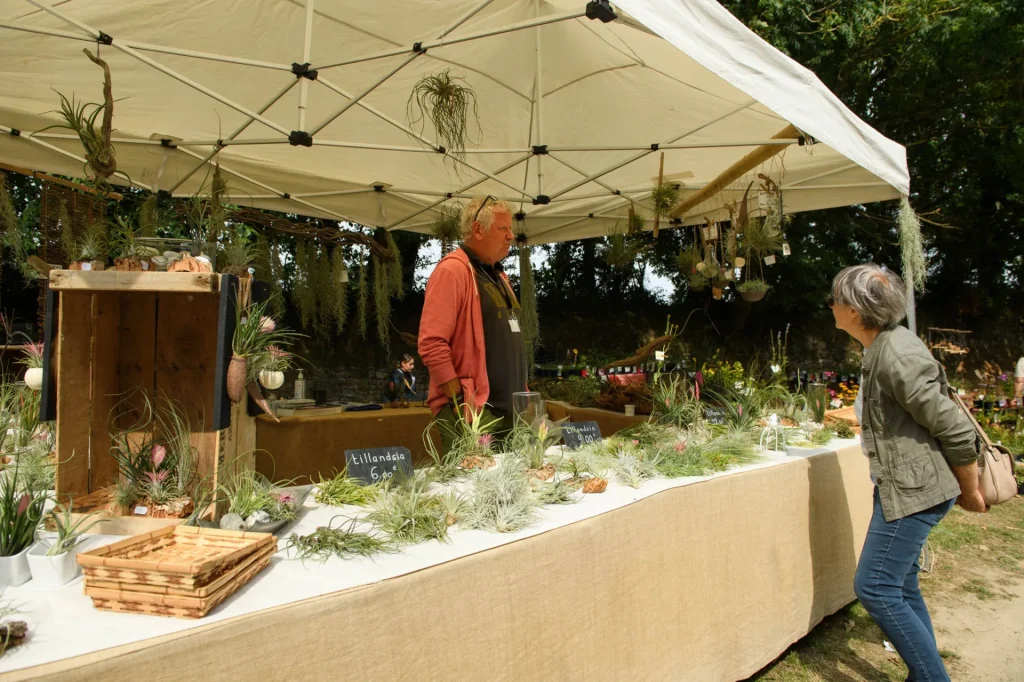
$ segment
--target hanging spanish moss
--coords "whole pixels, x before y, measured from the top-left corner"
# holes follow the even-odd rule
[[[912,282],[915,289],[920,292],[924,291],[925,282],[927,274],[927,260],[924,252],[920,222],[916,214],[910,205],[907,195],[901,198],[898,220],[899,241],[901,248],[903,277],[908,282]]]
[[[227,187],[222,177],[219,162],[214,165],[214,171],[212,180],[209,225],[205,240],[211,242],[216,242],[221,233],[225,229],[227,217],[223,202],[223,197]]]
[[[369,267],[370,261],[369,254],[364,261],[361,253],[360,255],[360,261],[357,300],[357,326],[360,336],[365,339],[367,330],[367,315],[368,299],[369,295],[367,271]]]
[[[141,237],[151,238],[157,236],[158,218],[158,195],[154,192],[149,195],[140,206],[138,217],[139,232]]]
[[[271,235],[268,241],[268,260],[267,277],[271,285],[271,297],[270,306],[276,319],[282,318],[285,312],[285,304],[283,288],[283,282],[284,278],[283,265],[281,261],[280,246],[276,235]]]
[[[3,239],[10,250],[12,259],[17,265],[24,279],[28,282],[38,279],[38,272],[27,263],[28,253],[26,247],[26,241],[22,234],[19,218],[14,208],[13,199],[6,185],[6,177],[0,174],[0,224],[3,228]]]
[[[335,326],[335,307],[333,297],[332,267],[326,243],[317,245],[311,245],[311,277],[316,300],[316,312],[314,326],[316,334],[323,339],[329,339]]]
[[[334,248],[331,257],[332,274],[331,299],[336,329],[339,334],[343,329],[348,315],[348,270],[344,258],[343,248],[339,245]]]
[[[401,254],[391,231],[386,231],[386,245],[393,255],[394,259],[388,262],[389,293],[400,300],[404,299],[405,294],[403,278],[403,267],[401,259]]]
[[[390,274],[388,264],[382,259],[374,256],[373,261],[374,296],[377,332],[379,342],[386,351],[390,348],[391,290]]]
[[[464,159],[469,125],[471,116],[479,129],[478,108],[475,94],[462,77],[451,75],[449,68],[437,74],[425,76],[416,83],[407,102],[407,116],[411,128],[418,124],[422,133],[427,118],[435,129],[440,143],[453,157]]]
[[[309,254],[309,246],[305,239],[297,239],[295,250],[295,268],[292,293],[293,301],[299,313],[301,326],[305,329],[309,329],[314,321],[316,312],[316,293],[312,285]]]
[[[520,325],[526,352],[526,365],[532,378],[533,373],[535,353],[539,338],[539,319],[537,305],[537,295],[531,259],[531,247],[525,243],[525,239],[521,238],[519,249],[520,283]]]

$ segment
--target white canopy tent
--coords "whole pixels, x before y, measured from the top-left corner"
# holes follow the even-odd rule
[[[183,197],[209,189],[210,164],[219,160],[232,203],[382,227],[426,231],[445,205],[487,193],[514,203],[531,244],[601,236],[625,218],[631,202],[649,219],[649,194],[659,175],[660,152],[664,152],[664,178],[682,187],[679,225],[726,217],[725,203],[736,203],[759,172],[781,184],[787,213],[896,198],[910,189],[904,149],[858,119],[813,74],[765,43],[713,0],[623,0],[615,5],[579,0],[147,0],[128,4],[120,0],[0,0],[0,162],[58,174],[83,176],[82,145],[69,130],[45,129],[57,122],[58,92],[86,101],[102,102],[102,71],[82,54],[83,47],[98,51],[112,69],[118,181]],[[446,69],[465,78],[479,102],[479,124],[461,160],[439,146],[433,128],[409,125],[406,102],[418,79]]]

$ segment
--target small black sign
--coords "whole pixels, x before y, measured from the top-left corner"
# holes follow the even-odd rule
[[[567,447],[571,450],[577,450],[586,445],[597,442],[602,440],[599,424],[595,421],[586,421],[584,422],[575,422],[567,424],[563,426],[563,437]]]
[[[406,447],[382,447],[350,450],[345,451],[347,473],[350,478],[358,479],[367,484],[374,484],[398,475],[407,476],[412,474],[413,468],[411,453]]]
[[[726,412],[724,408],[716,407],[705,407],[704,411],[705,419],[707,422],[713,425],[724,425],[726,422]]]

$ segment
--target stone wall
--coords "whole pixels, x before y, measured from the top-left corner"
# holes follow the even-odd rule
[[[326,389],[328,401],[336,401],[362,403],[367,402],[380,402],[384,400],[387,384],[392,368],[388,365],[376,366],[373,362],[361,365],[341,365],[312,372],[303,369],[307,382],[307,398],[313,398],[313,389]],[[417,390],[426,391],[428,384],[428,373],[424,368],[417,366],[414,370]],[[294,395],[293,376],[288,376],[288,380],[278,393],[282,397],[289,398]]]

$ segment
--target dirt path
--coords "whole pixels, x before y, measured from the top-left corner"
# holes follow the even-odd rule
[[[1007,592],[1007,598],[996,596],[985,599],[956,600],[947,604],[937,603],[930,605],[937,638],[941,647],[954,651],[960,659],[951,666],[951,676],[954,682],[1021,682],[1024,678],[1024,583],[1008,584],[996,574],[983,575],[999,590]]]

